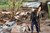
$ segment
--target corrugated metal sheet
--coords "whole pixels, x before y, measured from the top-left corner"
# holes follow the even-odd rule
[[[35,8],[39,7],[40,3],[41,2],[24,2],[23,5],[23,7],[37,7]]]

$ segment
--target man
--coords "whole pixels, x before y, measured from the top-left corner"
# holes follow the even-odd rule
[[[35,24],[36,28],[37,33],[39,33],[38,23],[37,22],[37,17],[36,12],[33,8],[32,10],[31,17],[32,22],[31,25],[31,31],[32,29],[31,33],[33,33],[33,28]]]
[[[37,19],[38,17],[38,13],[40,12],[41,6],[38,10],[32,9],[31,18],[32,23],[31,24],[31,31],[32,29],[31,33],[33,33],[33,28],[35,24],[36,28],[37,33],[39,33],[39,28]],[[38,12],[37,13],[37,11],[38,11]]]

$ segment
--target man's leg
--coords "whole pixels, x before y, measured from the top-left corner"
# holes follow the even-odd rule
[[[38,19],[38,23],[39,31],[40,33],[40,19]]]
[[[31,33],[33,33],[33,31],[34,23],[32,21],[31,28]]]
[[[35,23],[37,33],[39,33],[39,28],[38,23]]]
[[[39,33],[41,31],[40,28],[40,21],[38,25],[39,27]]]

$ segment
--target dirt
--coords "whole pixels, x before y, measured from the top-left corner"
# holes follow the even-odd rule
[[[44,22],[40,23],[40,31],[41,29],[40,33],[50,33],[50,26],[48,26],[44,23],[42,23]],[[15,31],[17,29],[15,27],[14,30],[13,29],[14,32],[12,32],[13,33],[15,32],[15,33],[17,33]],[[34,33],[37,33],[35,27],[34,29]],[[27,31],[30,33],[31,33],[31,31]]]

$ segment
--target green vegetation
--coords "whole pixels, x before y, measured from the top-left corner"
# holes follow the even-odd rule
[[[6,0],[0,0],[0,8],[4,8],[2,9],[7,8],[11,7],[10,8],[14,7],[18,9],[21,7],[23,2],[26,1],[33,1],[31,0],[13,0],[17,2],[14,2],[15,6],[14,6],[12,1]]]
[[[4,9],[9,7],[8,0],[0,0],[0,8]]]
[[[24,2],[27,2],[32,1],[34,0],[24,0]]]
[[[50,5],[48,5],[48,16],[50,19]]]
[[[8,0],[0,0],[0,5],[3,5],[8,4]]]
[[[17,0],[19,1],[16,0],[17,1],[13,3],[12,1],[6,0],[0,0],[0,8],[5,8],[9,7],[7,8],[11,7],[9,8],[16,7],[17,9],[21,7],[23,0]],[[16,6],[13,5],[14,3],[15,5]],[[15,1],[15,0],[14,0],[14,1]]]
[[[15,3],[15,7],[17,7],[17,9],[21,7],[23,2],[23,0],[21,0]]]
[[[8,8],[10,6],[8,5],[0,5],[0,8],[3,9]]]

